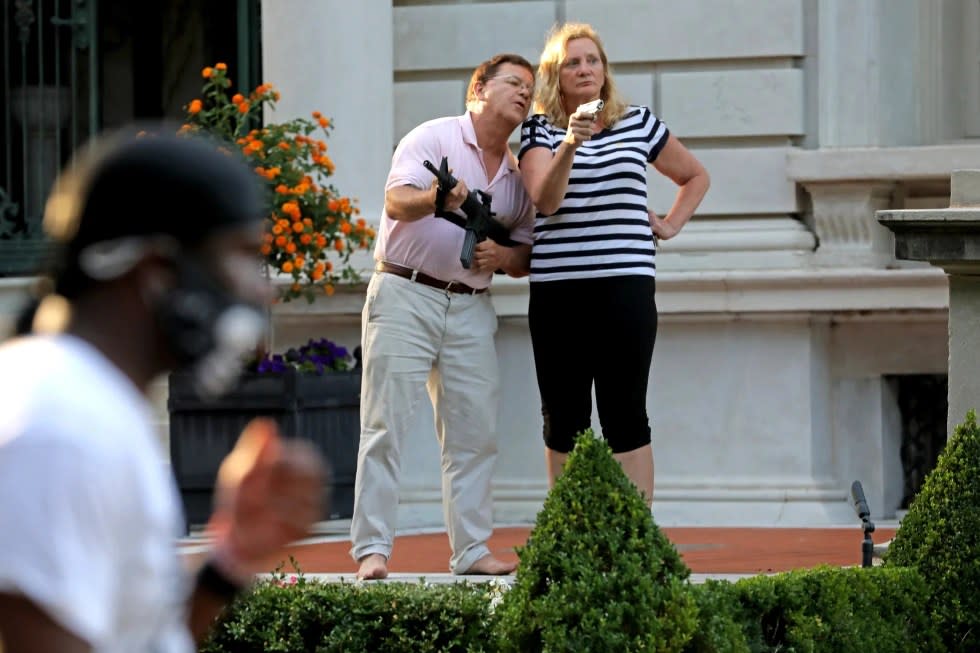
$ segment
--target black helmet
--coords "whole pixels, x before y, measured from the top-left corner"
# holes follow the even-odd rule
[[[69,297],[91,279],[110,278],[126,270],[126,255],[117,248],[138,239],[159,235],[171,237],[182,245],[193,245],[221,229],[238,227],[261,220],[263,211],[261,183],[237,151],[223,146],[212,139],[197,135],[178,135],[172,125],[158,125],[152,129],[133,127],[95,139],[57,180],[46,205],[44,220],[45,231],[58,245],[52,267],[56,292]],[[118,270],[92,269],[107,261],[114,262]],[[86,259],[85,253],[94,247],[99,253],[98,257]]]

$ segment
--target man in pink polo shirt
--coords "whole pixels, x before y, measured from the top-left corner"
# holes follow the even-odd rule
[[[362,316],[363,375],[361,401],[361,431],[351,533],[351,554],[359,563],[359,579],[386,578],[393,545],[398,495],[400,451],[427,387],[433,406],[442,461],[444,514],[452,551],[449,568],[456,574],[510,574],[517,565],[493,557],[486,543],[492,532],[491,478],[496,457],[496,423],[499,379],[494,337],[498,321],[487,290],[497,269],[515,277],[528,275],[534,212],[507,139],[527,116],[533,95],[534,69],[524,57],[502,53],[477,66],[467,89],[467,113],[428,121],[411,130],[397,146],[386,185],[385,205],[375,252],[376,270],[370,281]],[[459,213],[471,188],[491,194],[494,218],[508,228],[513,246],[503,246],[488,238],[478,244],[469,270],[459,262],[465,231],[450,219],[435,216],[442,198],[442,213]],[[438,166],[444,156],[459,184],[439,199],[434,175],[422,163],[427,160]]]

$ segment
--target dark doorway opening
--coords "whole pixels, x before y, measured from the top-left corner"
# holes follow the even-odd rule
[[[0,256],[0,276],[29,276],[37,273],[44,260],[46,245],[40,220],[51,184],[77,148],[98,132],[137,120],[182,119],[185,106],[201,92],[201,69],[218,62],[226,63],[235,86],[248,91],[261,83],[260,0],[8,0],[4,0],[0,24]]]
[[[934,468],[947,440],[946,427],[948,407],[947,401],[947,375],[900,375],[887,377],[897,388],[898,402],[902,423],[901,459],[903,468],[904,488],[900,509],[906,509],[922,487],[925,478]]]

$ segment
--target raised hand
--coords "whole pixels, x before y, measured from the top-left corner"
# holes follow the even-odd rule
[[[457,180],[456,184],[450,191],[446,193],[443,206],[443,210],[448,211],[454,211],[460,207],[468,197],[469,190],[465,183],[461,180]],[[434,180],[431,186],[433,203],[435,203],[435,198],[438,186],[438,180]]]
[[[307,535],[322,513],[322,489],[327,473],[326,465],[314,447],[308,441],[282,438],[274,421],[268,418],[256,418],[247,425],[233,450],[224,460],[219,468],[215,491],[215,509],[207,529],[214,536],[217,555],[226,571],[244,580],[249,576],[260,571],[267,558],[284,546]]]
[[[591,138],[593,134],[593,127],[595,120],[595,116],[593,113],[577,111],[570,116],[568,128],[563,141],[569,144],[576,148]]]

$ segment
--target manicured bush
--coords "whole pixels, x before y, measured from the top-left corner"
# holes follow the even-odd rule
[[[494,585],[465,583],[430,585],[423,583],[328,583],[306,579],[301,575],[294,581],[280,575],[271,580],[260,582],[248,593],[232,604],[216,625],[211,636],[201,649],[202,653],[305,653],[309,652],[326,653],[381,651],[392,653],[489,653],[493,652],[491,605],[495,589]]]
[[[711,581],[691,588],[699,608],[699,626],[687,649],[687,653],[730,653],[792,651],[823,653],[847,653],[867,651],[878,653],[925,653],[943,651],[939,638],[924,606],[929,591],[920,574],[912,568],[838,568],[823,566],[817,568],[742,579],[734,583]]]
[[[685,653],[751,653],[745,636],[750,622],[738,600],[738,591],[733,583],[727,581],[708,579],[702,584],[689,586],[698,609],[698,626],[693,636],[684,649]]]
[[[519,653],[577,651],[626,653],[636,651],[681,651],[693,633],[696,623],[696,608],[686,583],[690,573],[672,544],[658,529],[642,496],[613,457],[608,445],[589,430],[579,436],[563,471],[548,496],[532,530],[527,545],[518,549],[520,563],[513,586],[504,596],[497,610],[500,650]]]
[[[622,471],[605,442],[589,432],[580,435],[564,471],[549,494],[525,547],[517,549],[521,562],[512,589],[498,583],[430,585],[423,583],[323,583],[277,573],[231,605],[202,649],[204,653],[308,652],[329,653],[342,651],[520,653],[593,652],[773,653],[780,652],[847,653],[924,653],[979,650],[976,623],[980,599],[976,593],[980,563],[976,461],[980,459],[980,436],[973,411],[951,440],[895,537],[882,568],[821,568],[750,577],[734,582],[711,580],[696,586],[676,549],[657,527],[643,498]]]
[[[920,491],[913,501],[884,557],[885,566],[914,566],[920,571],[930,588],[929,606],[949,651],[980,651],[980,550],[980,429],[977,424],[975,411],[969,410],[964,422],[957,426],[941,454],[933,471],[928,474]]]

